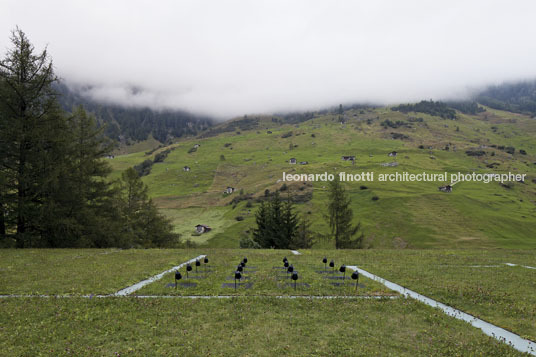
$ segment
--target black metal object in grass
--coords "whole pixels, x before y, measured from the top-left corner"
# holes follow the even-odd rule
[[[177,289],[177,285],[178,285],[177,281],[182,279],[182,276],[180,272],[178,271],[176,271],[175,274],[175,289]]]
[[[329,264],[329,265],[332,269],[332,271],[333,271],[335,264],[333,260],[331,260]]]
[[[206,274],[206,267],[209,261],[208,257],[205,257],[204,260],[204,265],[205,263],[204,268]]]
[[[198,268],[201,264],[199,260],[197,258],[195,262],[196,269],[196,273],[198,272]]]
[[[284,257],[283,259],[283,263],[289,262],[288,261],[287,257]]]
[[[287,269],[287,277],[288,279],[288,274],[291,273],[291,275],[294,271],[294,268],[292,264],[288,266]]]
[[[237,288],[237,281],[236,283],[237,278],[239,281],[242,277],[242,275],[240,271],[235,271],[235,276],[234,274],[235,280],[234,279],[235,287],[235,292]]]
[[[343,273],[343,281],[345,278],[346,267],[343,263],[339,269],[340,272]]]
[[[244,257],[242,261],[245,263],[249,262],[248,261],[247,257]]]
[[[357,292],[358,283],[359,275],[358,271],[354,271],[351,276],[352,279],[357,281],[356,282],[355,286]]]
[[[192,272],[192,266],[189,264],[188,263],[186,267],[187,275],[187,280],[189,276],[188,274],[191,270]]]
[[[297,282],[298,278],[298,274],[297,272],[293,272],[291,276],[291,279],[294,280],[294,285],[296,291]]]
[[[284,267],[287,268],[289,267],[289,263],[288,260],[284,262]]]
[[[241,273],[243,272],[243,268],[242,264],[239,264],[237,267],[236,271],[240,272]]]
[[[325,270],[327,270],[327,257],[325,257],[322,259],[322,263],[323,262],[325,266]]]

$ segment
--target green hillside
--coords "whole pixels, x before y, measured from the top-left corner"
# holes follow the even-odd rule
[[[150,174],[143,177],[156,204],[171,219],[183,238],[212,247],[238,247],[240,238],[253,226],[256,207],[267,189],[272,192],[283,187],[282,173],[327,173],[373,171],[376,177],[374,182],[347,182],[345,186],[351,197],[355,221],[361,221],[368,248],[458,248],[473,247],[536,248],[536,120],[524,115],[490,109],[476,115],[467,115],[457,112],[454,120],[413,112],[404,113],[385,108],[357,108],[338,113],[312,115],[311,119],[295,124],[270,116],[259,116],[233,120],[212,128],[195,138],[182,138],[173,145],[150,152],[140,152],[116,157],[109,160],[115,170],[113,176],[118,177],[121,171],[151,158],[166,149],[173,149],[163,162],[154,164]],[[450,182],[379,182],[376,175],[406,171],[412,173],[452,173],[489,172],[527,174],[526,182],[501,183],[458,182],[451,193],[440,192],[437,187]],[[299,199],[298,210],[311,219],[313,231],[327,233],[328,227],[325,221],[327,189],[327,182],[293,182],[281,193],[284,198],[287,191]],[[199,236],[193,235],[196,224],[206,224],[213,229],[209,232]],[[290,158],[307,161],[308,165],[288,164]],[[356,156],[355,165],[341,159],[343,155]],[[235,187],[237,191],[229,195],[222,193],[227,186]],[[330,242],[318,241],[316,248],[332,247]],[[380,165],[397,161],[398,167],[387,167]],[[397,158],[387,157],[390,151],[397,151]],[[189,153],[196,143],[201,146]],[[183,170],[184,165],[192,169],[188,172]],[[467,150],[477,155],[469,157]]]

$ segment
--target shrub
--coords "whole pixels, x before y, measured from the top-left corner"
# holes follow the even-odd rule
[[[281,138],[287,138],[292,136],[293,134],[293,132],[291,131],[286,133],[282,135],[281,134]]]
[[[259,249],[261,248],[259,244],[248,235],[245,235],[240,239],[239,244],[240,248],[243,249]]]
[[[507,147],[505,148],[505,152],[506,152],[512,155],[515,153],[515,147]]]
[[[485,151],[479,150],[468,150],[464,153],[469,156],[484,156],[486,154]]]

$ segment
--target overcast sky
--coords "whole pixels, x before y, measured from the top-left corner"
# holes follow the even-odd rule
[[[221,0],[163,1],[105,0],[78,1],[34,0],[0,0],[0,48],[2,55],[9,46],[9,31],[18,25],[39,50],[47,44],[58,74],[68,83],[93,86],[87,94],[101,100],[160,108],[179,108],[223,118],[250,113],[314,109],[341,103],[372,102],[385,104],[430,99],[444,99],[463,96],[476,87],[508,80],[531,79],[536,78],[536,1],[469,1],[452,1],[305,0],[233,1]]]

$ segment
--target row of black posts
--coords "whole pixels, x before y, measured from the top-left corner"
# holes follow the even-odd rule
[[[355,270],[352,274],[351,276],[352,280],[356,280],[355,287],[357,291],[358,286],[359,274],[357,270]],[[344,274],[343,275],[343,280],[345,280],[346,265],[344,264],[340,266],[339,271]],[[325,256],[322,260],[325,266],[325,270],[327,270],[327,261],[329,260]],[[332,269],[333,270],[335,266],[334,260],[329,261],[329,265]]]
[[[248,261],[247,257],[244,257],[238,265],[234,275],[235,287],[235,292],[237,288],[237,280],[241,280],[244,269]],[[283,260],[284,267],[286,268],[287,274],[291,273],[291,279],[294,280],[295,291],[297,286],[298,274],[294,269],[293,265],[289,263],[287,257],[284,257]],[[356,281],[355,287],[357,291],[358,286],[359,274],[357,270],[352,273],[351,278]],[[178,269],[175,273],[175,287],[177,290],[177,281],[182,279],[182,275]],[[344,264],[340,266],[339,270],[343,275],[343,280],[345,279],[346,265]],[[186,265],[187,279],[189,272],[193,270],[192,266],[189,263]],[[198,271],[198,267],[202,264],[197,258],[195,262],[196,270],[196,274]],[[204,261],[205,273],[206,271],[206,266],[209,261],[208,257],[204,257]],[[322,261],[325,266],[325,270],[327,270],[327,257],[324,257]],[[332,259],[329,264],[333,271],[335,264]]]
[[[177,290],[177,282],[182,279],[182,275],[179,270],[175,270],[175,287]],[[186,270],[187,280],[189,276],[189,274],[193,269],[190,263],[189,262],[186,266]],[[197,258],[195,262],[196,269],[196,273],[198,272],[198,268],[201,264],[201,262]],[[209,261],[208,257],[204,257],[204,267],[206,273],[206,267]]]
[[[244,270],[248,261],[247,257],[244,257],[240,263],[238,265],[235,271],[234,278],[235,292],[237,288],[237,279],[240,281],[244,272]]]
[[[287,258],[288,257],[284,257],[283,262],[285,269],[286,267],[287,273],[287,278],[289,273],[291,274],[291,279],[294,280],[294,285],[296,291],[297,285],[297,281],[299,277],[297,271],[294,271],[294,268],[292,264],[290,264]]]

